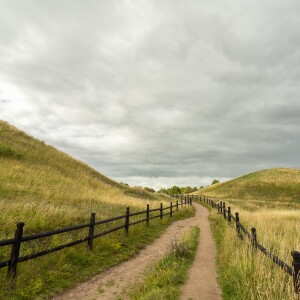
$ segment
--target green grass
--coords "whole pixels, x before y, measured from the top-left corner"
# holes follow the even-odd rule
[[[25,235],[88,222],[91,212],[96,212],[96,219],[98,220],[124,214],[128,205],[133,212],[144,210],[149,203],[151,208],[158,208],[161,201],[166,207],[172,199],[166,196],[156,193],[150,193],[140,188],[130,188],[116,182],[99,173],[85,164],[50,146],[28,135],[5,122],[0,121],[0,240],[13,237],[17,222],[25,222],[24,233]],[[19,264],[17,285],[14,291],[8,288],[6,278],[7,267],[0,270],[0,299],[35,299],[42,295],[47,297],[53,292],[61,291],[107,268],[131,257],[163,231],[166,225],[156,221],[158,226],[150,225],[148,229],[142,225],[132,228],[130,232],[137,230],[138,238],[131,234],[127,237],[121,232],[96,240],[94,252],[87,251],[85,245],[81,245],[26,262]],[[81,230],[25,243],[22,246],[20,256],[25,255],[62,244],[86,236],[88,230]],[[10,247],[0,247],[0,262],[9,259]],[[188,217],[192,212],[190,208],[179,213],[178,217]],[[107,225],[100,225],[97,230],[107,230]],[[123,243],[128,243],[128,247],[122,247]],[[110,225],[120,225],[120,221]]]
[[[272,169],[264,170],[253,173],[221,183],[213,185],[198,191],[194,194],[199,194],[217,198],[226,199],[257,201],[266,202],[264,201],[275,202],[279,201],[285,203],[299,203],[300,199],[300,169],[276,168],[278,169]]]
[[[133,290],[130,296],[130,299],[139,300],[174,300],[179,299],[181,285],[185,282],[188,270],[192,265],[198,244],[200,230],[198,227],[194,227],[189,233],[182,237],[182,239],[174,243],[171,252],[166,256],[160,260],[150,269],[148,274],[144,281],[137,288]]]
[[[136,255],[141,249],[158,237],[159,237],[171,222],[179,219],[194,216],[194,207],[184,208],[174,215],[173,219],[166,217],[161,221],[157,219],[151,220],[148,227],[144,224],[137,225],[130,227],[128,236],[123,230],[95,240],[93,251],[89,251],[85,244],[69,248],[28,262],[18,264],[18,276],[16,288],[12,291],[9,286],[9,282],[5,279],[6,273],[6,269],[0,270],[0,287],[1,299],[26,299],[47,298],[54,294],[62,291],[73,286],[78,282],[82,281]]]
[[[230,226],[224,218],[213,210],[209,217],[211,226],[217,247],[217,265],[219,281],[222,291],[224,300],[262,300],[266,299],[283,300],[287,300],[298,299],[293,290],[292,277],[287,274],[275,264],[271,259],[267,257],[259,251],[254,251],[248,240],[241,241],[237,236],[234,221]],[[250,232],[250,228],[254,226],[257,230],[257,237],[259,242],[274,254],[277,255],[291,266],[291,251],[300,249],[299,240],[295,234],[299,228],[299,211],[278,209],[261,209],[258,205],[255,210],[245,210],[235,205],[234,210],[240,212],[240,220]]]
[[[239,212],[241,223],[250,231],[251,227],[255,227],[257,231],[257,239],[261,244],[292,267],[291,251],[300,249],[300,242],[297,234],[300,228],[300,169],[292,169],[280,168],[260,171],[202,189],[195,194],[208,196],[216,201],[222,200],[226,202],[226,207],[230,206],[232,213]],[[241,299],[250,300],[262,300],[266,299],[283,300],[297,299],[293,289],[293,279],[267,257],[259,251],[253,251],[249,244],[238,239],[235,230],[234,225],[228,226],[226,219],[212,211],[210,217],[211,226],[217,245],[218,254],[217,261],[219,280],[223,293],[223,300],[237,300]]]

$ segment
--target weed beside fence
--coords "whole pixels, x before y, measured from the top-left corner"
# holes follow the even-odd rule
[[[208,197],[196,195],[188,195],[191,199],[200,201],[207,204],[213,208],[223,217],[227,220],[230,225],[234,220],[235,224],[235,227],[238,237],[242,240],[248,239],[254,250],[258,250],[270,258],[277,265],[284,271],[288,274],[293,277],[294,289],[297,294],[300,294],[300,252],[296,251],[292,251],[291,254],[293,258],[293,262],[292,267],[290,266],[269,250],[259,243],[257,239],[257,233],[256,228],[252,227],[250,233],[246,228],[240,221],[240,217],[238,211],[233,215],[231,211],[231,207],[226,207],[225,202],[220,201],[218,203]],[[185,195],[173,195],[174,198],[178,198],[182,199]]]
[[[162,202],[159,208],[151,209],[148,203],[145,210],[131,213],[129,206],[124,213],[126,214],[103,220],[96,220],[96,213],[91,213],[89,223],[81,224],[30,235],[23,235],[23,230],[25,223],[21,222],[17,224],[14,238],[3,240],[0,241],[0,247],[11,246],[10,257],[8,260],[0,262],[0,269],[8,266],[7,277],[11,282],[11,286],[13,289],[16,276],[17,276],[17,267],[18,263],[30,260],[36,258],[86,242],[88,250],[93,250],[93,240],[119,230],[124,229],[125,233],[128,234],[130,226],[142,223],[146,223],[148,225],[151,219],[160,218],[161,220],[165,216],[173,217],[173,213],[178,211],[180,207],[192,205],[192,198],[188,196],[184,196],[180,202],[176,200],[176,203],[171,202],[169,206],[164,208]],[[82,238],[48,249],[41,251],[28,254],[24,256],[20,256],[21,245],[26,242],[40,239],[64,233],[77,231],[86,228],[88,232],[87,235]],[[95,233],[95,229],[98,225],[107,224],[117,221],[118,220],[123,220],[123,224]],[[137,220],[133,220],[131,219],[136,216],[145,216]]]

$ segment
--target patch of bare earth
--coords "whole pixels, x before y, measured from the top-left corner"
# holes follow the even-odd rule
[[[182,299],[204,299],[209,300],[220,299],[220,291],[218,287],[216,279],[215,260],[215,248],[208,222],[208,210],[195,202],[196,212],[195,217],[177,221],[171,224],[161,237],[157,239],[140,252],[137,256],[106,271],[98,275],[83,283],[79,284],[74,288],[60,295],[54,297],[53,300],[81,299],[105,299],[109,300],[124,299],[128,299],[127,293],[129,292],[130,286],[134,286],[143,279],[148,268],[154,263],[164,256],[170,251],[174,238],[180,237],[184,232],[194,226],[198,226],[201,228],[199,250],[198,248],[195,262],[190,272],[188,282],[184,287],[182,291]]]
[[[187,280],[181,291],[181,300],[217,300],[221,299],[221,291],[217,283],[216,260],[216,250],[215,243],[213,239],[208,219],[209,211],[204,207],[198,204],[195,204],[197,211],[196,215],[197,221],[197,226],[201,228],[199,245],[197,251],[193,265],[189,271]]]

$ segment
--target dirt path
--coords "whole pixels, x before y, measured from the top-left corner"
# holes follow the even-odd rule
[[[185,231],[194,226],[198,226],[201,228],[199,249],[198,249],[195,263],[191,270],[189,282],[184,287],[182,294],[183,299],[203,299],[207,300],[222,299],[218,296],[220,293],[216,282],[215,259],[215,250],[207,218],[208,214],[208,210],[195,202],[196,212],[195,217],[177,221],[170,225],[161,237],[157,239],[150,245],[145,248],[136,256],[130,260],[120,264],[98,275],[68,291],[60,295],[53,298],[53,300],[84,299],[90,300],[99,299],[111,300],[122,299],[127,299],[126,294],[129,285],[134,285],[144,277],[144,271],[152,264],[165,255],[170,249],[174,237],[178,237]]]
[[[181,300],[217,300],[221,299],[221,291],[218,285],[215,261],[216,259],[216,250],[215,243],[213,239],[208,219],[209,211],[198,203],[197,207],[198,219],[197,221],[198,225],[201,229],[200,236],[200,240],[195,259],[193,265],[188,274],[188,279],[182,289],[181,294]]]

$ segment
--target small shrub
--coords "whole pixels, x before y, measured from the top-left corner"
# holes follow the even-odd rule
[[[220,183],[220,181],[215,179],[215,181],[214,179],[211,185],[213,185],[219,183]]]
[[[21,156],[22,155],[18,154],[9,147],[7,145],[1,144],[0,145],[0,157],[11,158],[20,158]]]

